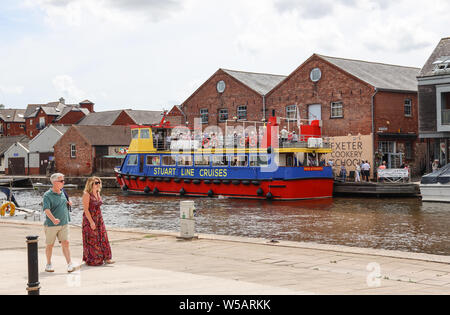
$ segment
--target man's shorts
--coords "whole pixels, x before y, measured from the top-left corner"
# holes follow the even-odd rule
[[[54,245],[57,237],[60,242],[61,242],[70,240],[69,239],[69,227],[68,225],[65,225],[61,226],[55,226],[51,227],[47,226],[44,227],[46,239],[46,244],[49,245]]]

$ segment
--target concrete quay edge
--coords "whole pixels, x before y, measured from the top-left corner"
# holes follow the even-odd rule
[[[450,264],[450,256],[428,254],[424,253],[417,253],[391,250],[367,248],[353,247],[341,245],[322,244],[309,242],[299,242],[278,240],[274,243],[267,239],[259,238],[252,238],[236,236],[215,235],[211,234],[195,233],[199,240],[206,240],[237,243],[244,243],[256,245],[305,249],[346,254],[364,255],[377,256],[381,257],[420,261],[445,264]],[[107,230],[113,232],[126,233],[149,234],[157,236],[177,237],[181,236],[179,232],[160,230],[151,230],[135,228],[113,228],[107,227]],[[10,219],[0,218],[0,224],[8,224],[25,225],[42,226],[43,222],[29,222]],[[70,224],[70,226],[81,228],[79,225]]]

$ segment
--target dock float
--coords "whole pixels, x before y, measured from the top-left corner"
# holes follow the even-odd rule
[[[364,182],[359,183],[353,182],[345,182],[335,181],[334,186],[333,194],[336,196],[346,196],[353,195],[355,196],[366,195],[381,197],[383,196],[388,197],[394,197],[398,196],[405,197],[420,197],[420,185],[415,183],[386,183]]]

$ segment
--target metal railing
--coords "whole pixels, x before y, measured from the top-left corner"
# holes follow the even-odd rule
[[[445,125],[450,125],[450,109],[445,109],[447,110],[442,110],[442,124]]]

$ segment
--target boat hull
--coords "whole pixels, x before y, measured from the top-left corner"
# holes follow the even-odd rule
[[[229,198],[251,199],[292,200],[332,198],[334,180],[331,178],[312,178],[285,180],[217,180],[212,179],[206,180],[192,179],[162,178],[153,178],[134,176],[127,176],[117,175],[117,181],[124,191],[132,193],[142,193],[150,195],[171,195],[201,197],[217,197],[221,196]]]
[[[438,202],[450,202],[450,184],[421,184],[420,187],[422,198],[423,201]]]

